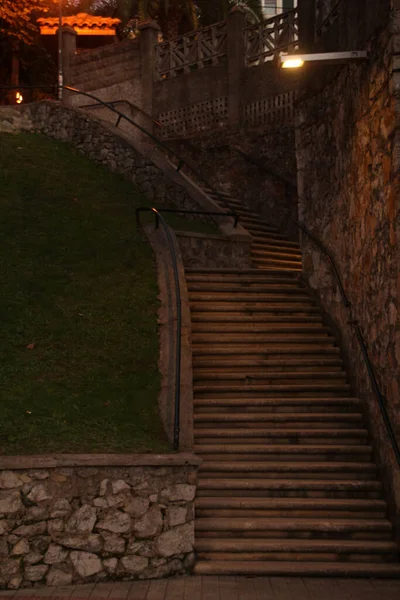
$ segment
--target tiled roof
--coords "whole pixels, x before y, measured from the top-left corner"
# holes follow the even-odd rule
[[[69,16],[63,16],[62,23],[69,26],[73,27],[97,30],[115,28],[120,23],[119,19],[107,17],[103,17],[92,15],[85,13],[78,13],[77,15]],[[58,17],[42,17],[37,20],[41,27],[53,28],[58,29],[59,20]]]

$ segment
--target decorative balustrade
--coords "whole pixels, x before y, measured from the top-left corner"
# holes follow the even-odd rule
[[[213,25],[190,33],[177,39],[161,43],[156,46],[156,66],[157,78],[160,80],[174,77],[183,73],[188,73],[194,70],[201,69],[207,66],[218,64],[227,54],[227,22],[224,21]]]
[[[213,100],[191,105],[184,108],[161,113],[156,118],[166,129],[159,134],[165,138],[175,137],[170,133],[173,132],[178,137],[192,134],[211,129],[219,128],[227,125],[228,111],[228,97],[219,97]]]
[[[265,21],[260,24],[249,27],[245,29],[246,66],[250,67],[259,65],[278,57],[282,53],[292,53],[299,47],[298,8],[276,16]]]
[[[273,124],[280,125],[293,125],[295,113],[294,104],[297,97],[297,91],[293,90],[285,93],[276,95],[262,100],[255,101],[243,107],[243,121],[245,126],[251,128],[262,128]]]

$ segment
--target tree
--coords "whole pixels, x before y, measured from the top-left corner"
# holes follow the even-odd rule
[[[0,36],[3,40],[7,40],[15,46],[21,44],[31,45],[36,42],[38,34],[38,28],[35,21],[35,17],[48,11],[48,1],[44,0],[2,0],[0,7]]]
[[[138,0],[137,4],[138,10],[138,14],[141,20],[152,19],[157,21],[165,38],[170,39],[176,37],[180,34],[197,28],[198,22],[195,0]]]
[[[236,6],[242,8],[247,14],[249,20],[253,22],[261,21],[263,16],[261,0],[196,0],[200,16],[199,17],[202,25],[205,26],[226,19],[230,10]]]

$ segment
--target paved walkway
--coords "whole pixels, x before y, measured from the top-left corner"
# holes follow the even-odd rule
[[[38,588],[21,590],[13,592],[0,592],[0,597],[27,600],[31,598],[66,599],[117,600],[400,600],[400,580],[391,580],[298,578],[275,577],[271,578],[221,577],[188,577],[176,579],[168,579],[146,582],[125,582],[107,583],[61,588]]]

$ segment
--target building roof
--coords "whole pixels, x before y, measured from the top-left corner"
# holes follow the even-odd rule
[[[85,13],[79,13],[76,15],[62,17],[62,24],[74,28],[78,35],[115,35],[116,26],[121,22],[119,19],[107,17],[103,17],[92,15]],[[59,25],[59,21],[58,17],[42,17],[37,20],[39,24],[41,35],[53,35],[57,32]]]

